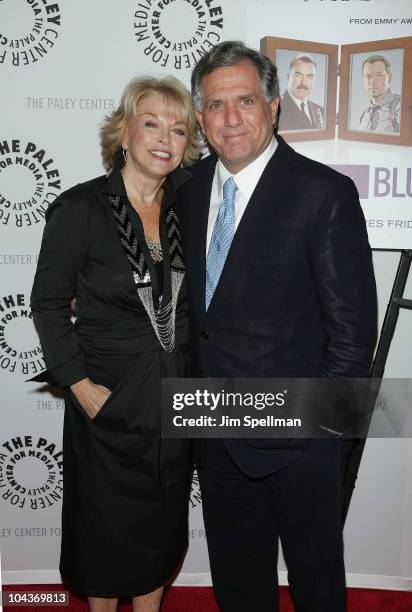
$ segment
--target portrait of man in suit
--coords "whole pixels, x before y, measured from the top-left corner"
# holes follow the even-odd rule
[[[288,83],[287,87],[281,98],[280,106],[279,131],[301,130],[320,129],[324,128],[324,107],[309,99],[313,89],[317,75],[317,65],[314,59],[308,54],[299,54],[292,59],[289,66],[289,71],[287,75]]]
[[[294,151],[275,131],[279,104],[279,91],[276,69],[269,58],[237,41],[226,41],[209,50],[199,61],[192,74],[192,94],[198,120],[213,153],[189,168],[193,178],[180,189],[178,209],[181,224],[191,327],[192,376],[210,378],[276,378],[367,377],[376,338],[376,294],[370,247],[357,191],[351,179]],[[342,535],[342,445],[340,439],[232,439],[210,438],[195,445],[212,576],[217,600],[223,612],[277,611],[277,558],[279,537],[288,568],[289,584],[296,612],[343,612],[345,608],[345,578]]]
[[[400,130],[400,119],[401,99],[400,95],[392,92],[390,85],[392,78],[392,70],[390,60],[382,55],[369,55],[363,62],[362,67],[362,75],[365,90],[369,98],[369,105],[362,112],[360,118],[360,129],[364,131],[399,134]]]

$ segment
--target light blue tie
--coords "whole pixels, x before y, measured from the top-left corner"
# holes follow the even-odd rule
[[[237,186],[232,176],[225,181],[223,188],[223,199],[220,205],[217,218],[214,226],[206,261],[206,311],[208,308],[222,272],[225,262],[235,231],[235,195],[237,190]]]

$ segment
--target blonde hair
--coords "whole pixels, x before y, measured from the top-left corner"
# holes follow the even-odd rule
[[[139,103],[150,95],[158,95],[162,97],[167,105],[177,109],[181,114],[179,118],[188,126],[188,143],[183,159],[183,165],[189,165],[198,159],[202,141],[195,114],[192,106],[190,94],[184,85],[176,78],[169,76],[164,78],[146,77],[138,77],[129,82],[124,91],[118,108],[105,118],[100,130],[101,152],[104,166],[108,170],[113,167],[115,153],[119,150],[127,123],[131,118],[137,116]]]

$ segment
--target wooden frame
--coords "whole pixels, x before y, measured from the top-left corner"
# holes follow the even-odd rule
[[[341,46],[340,83],[340,105],[338,119],[338,137],[343,139],[401,145],[412,145],[412,81],[411,77],[412,71],[412,37],[399,38],[346,45]],[[350,102],[352,97],[353,75],[351,77],[351,68],[352,56],[359,53],[378,54],[385,55],[385,51],[403,49],[402,85],[400,113],[400,132],[392,134],[381,132],[373,133],[365,130],[349,128],[350,114]],[[370,103],[365,91],[365,107]]]
[[[323,128],[284,130],[279,129],[279,133],[289,142],[296,141],[321,140],[326,139],[334,139],[336,128],[336,101],[337,79],[337,68],[338,46],[329,44],[291,39],[274,37],[266,37],[260,40],[260,50],[276,64],[278,50],[296,51],[297,53],[318,54],[326,55],[328,59],[327,64],[327,71],[325,88],[326,100],[326,104],[324,109],[325,119],[325,123]],[[282,108],[282,101],[280,105]]]

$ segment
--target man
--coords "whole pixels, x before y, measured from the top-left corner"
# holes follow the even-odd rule
[[[364,219],[353,182],[329,168],[295,153],[273,130],[277,116],[279,99],[276,69],[269,59],[239,42],[221,42],[200,59],[192,74],[192,93],[199,123],[214,153],[192,167],[193,178],[184,187],[179,198],[190,307],[194,376],[268,378],[274,377],[367,376],[376,332],[375,284]],[[208,439],[197,460],[212,573],[216,595],[223,612],[272,612],[277,609],[276,566],[279,535],[289,570],[289,583],[297,612],[340,612],[344,611],[345,583],[342,547],[340,457],[339,440]]]
[[[365,59],[362,66],[362,73],[365,90],[370,98],[370,105],[362,113],[360,119],[360,129],[366,131],[384,133],[392,133],[399,134],[400,130],[400,119],[401,99],[400,95],[392,93],[389,84],[392,79],[391,65],[388,59],[381,55],[372,55]]]
[[[290,63],[290,70],[287,75],[288,81],[288,86],[281,99],[281,109],[279,123],[279,127],[280,131],[293,130],[321,129],[324,128],[324,108],[308,99],[312,91],[316,78],[316,72],[317,68],[314,59],[308,55],[297,55]]]

